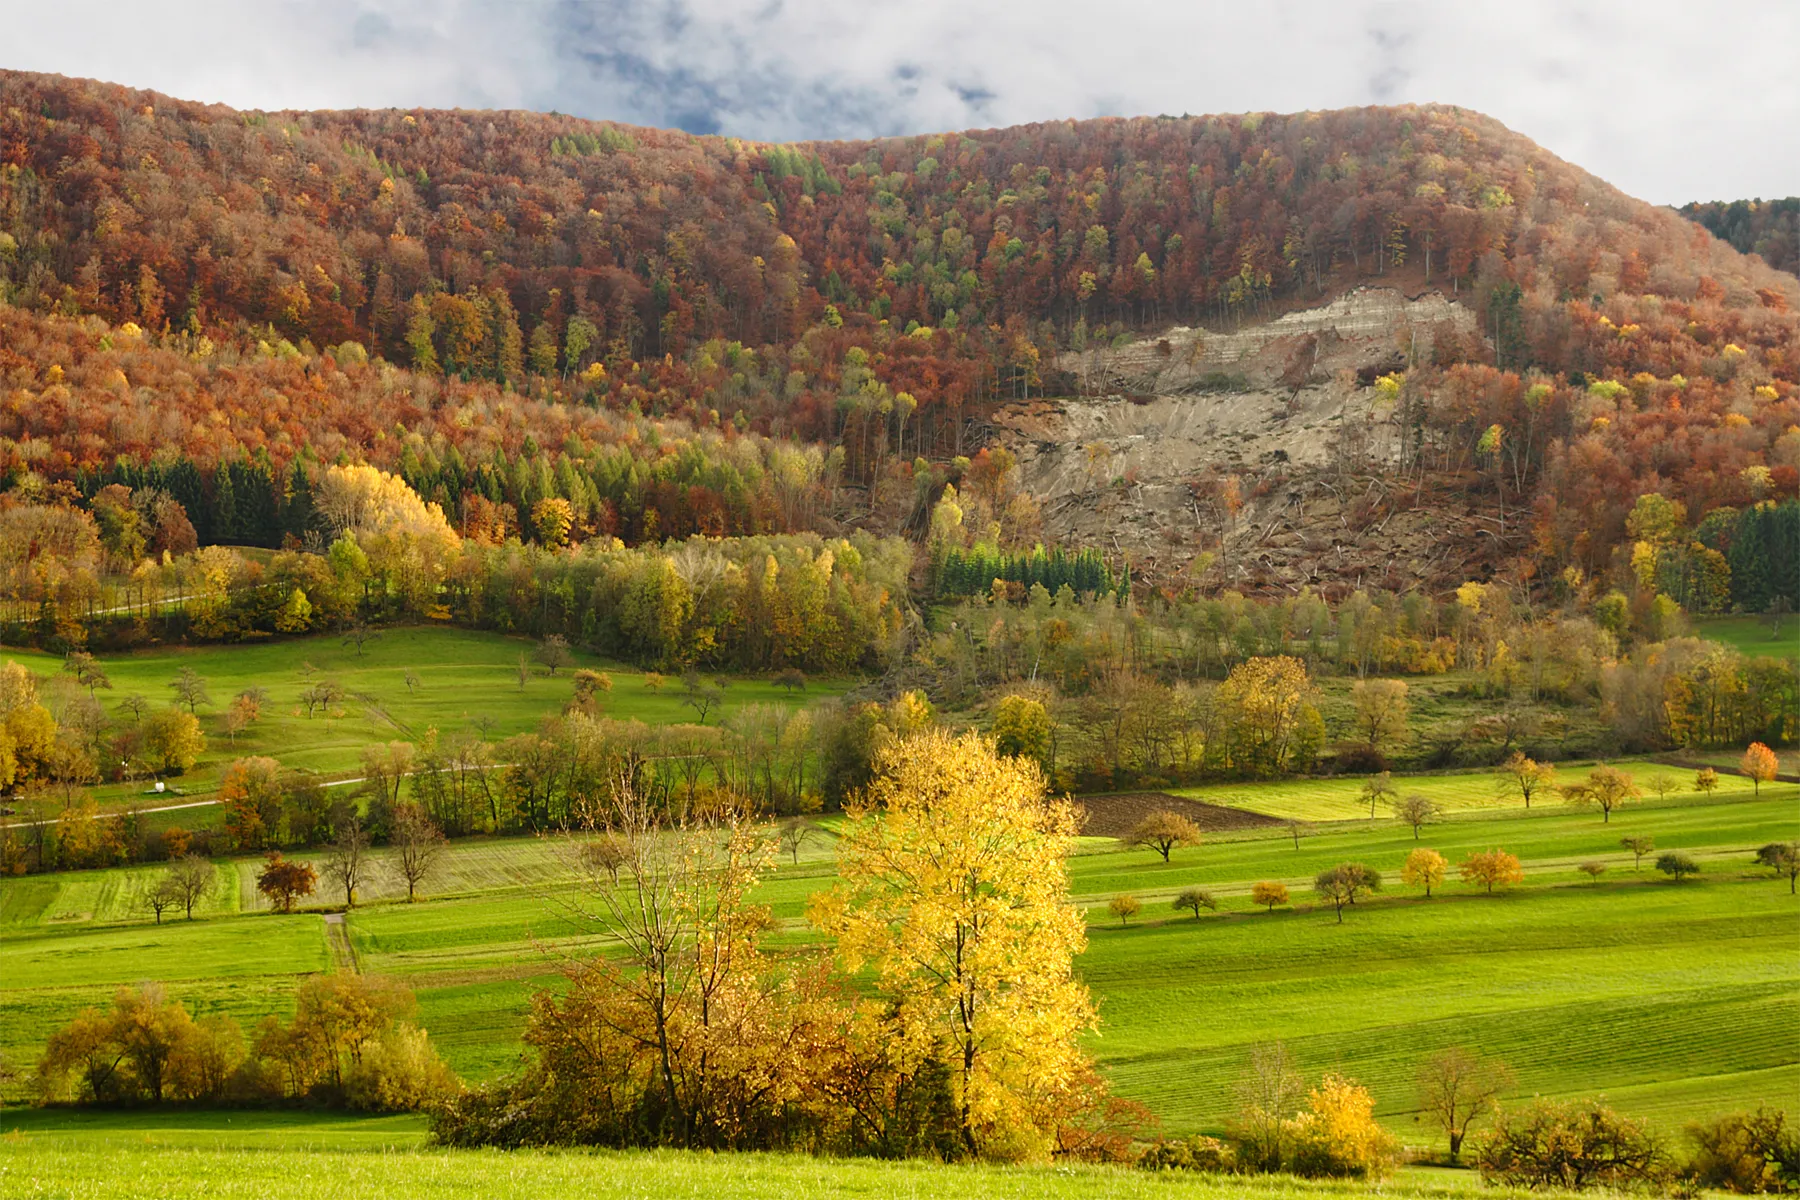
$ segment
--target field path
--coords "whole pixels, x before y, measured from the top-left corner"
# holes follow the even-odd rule
[[[354,947],[349,938],[343,913],[326,913],[323,918],[327,943],[334,959],[340,969],[355,974],[362,973]]]

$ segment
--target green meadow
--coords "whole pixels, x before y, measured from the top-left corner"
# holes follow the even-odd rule
[[[5,1115],[18,1131],[0,1136],[0,1194],[11,1200],[135,1200],[195,1196],[250,1200],[336,1200],[356,1196],[403,1196],[411,1200],[560,1200],[575,1195],[609,1200],[657,1200],[724,1196],[739,1200],[789,1200],[798,1195],[827,1200],[869,1196],[907,1200],[1153,1200],[1322,1200],[1371,1194],[1367,1185],[1273,1177],[1242,1178],[1147,1172],[1122,1167],[941,1165],[915,1161],[843,1160],[785,1155],[560,1151],[436,1151],[418,1148],[422,1133],[389,1120],[365,1123],[380,1128],[374,1135],[307,1114],[237,1116],[232,1125],[210,1113],[153,1124],[134,1114],[117,1115],[103,1127],[75,1122],[55,1124]],[[1379,1188],[1379,1195],[1397,1200],[1457,1200],[1478,1195],[1506,1200],[1527,1194],[1481,1187],[1468,1172],[1407,1168]],[[1555,1198],[1566,1193],[1536,1192],[1531,1196]]]
[[[175,699],[169,685],[185,667],[202,676],[213,703],[198,708],[208,750],[190,773],[167,781],[169,792],[153,798],[143,784],[117,784],[95,789],[104,806],[115,808],[127,801],[162,807],[209,796],[227,764],[241,755],[264,755],[333,780],[358,776],[363,747],[392,740],[417,741],[433,728],[445,734],[474,729],[492,741],[532,729],[569,702],[574,671],[585,666],[608,673],[614,688],[601,697],[604,715],[656,724],[694,722],[697,714],[681,700],[679,679],[672,677],[656,688],[645,673],[572,649],[572,663],[551,676],[532,657],[538,645],[527,639],[442,627],[389,628],[359,649],[332,635],[226,646],[170,647],[99,657],[113,687],[95,693],[114,720],[131,720],[119,703],[134,694],[159,707]],[[745,705],[759,704],[802,705],[843,691],[846,681],[809,681],[806,690],[793,693],[766,678],[730,678],[722,703],[707,718],[714,725]],[[254,685],[268,693],[261,720],[234,739],[225,731],[225,710],[235,694]],[[62,659],[35,651],[7,651],[3,657],[16,660],[50,681],[50,692],[73,693],[74,681],[60,674]],[[300,694],[324,678],[339,682],[346,696],[331,714],[306,715]],[[193,828],[210,820],[204,809],[162,815],[163,820]],[[517,675],[522,655],[530,668],[522,686]]]
[[[1088,837],[1070,866],[1073,893],[1090,917],[1090,945],[1078,964],[1102,1015],[1090,1047],[1120,1092],[1150,1105],[1170,1133],[1220,1130],[1231,1111],[1230,1086],[1253,1043],[1281,1038],[1310,1073],[1341,1069],[1371,1086],[1381,1116],[1411,1145],[1430,1145],[1432,1136],[1415,1121],[1411,1077],[1426,1052],[1461,1044],[1507,1059],[1517,1074],[1515,1097],[1600,1095],[1673,1131],[1694,1117],[1754,1102],[1789,1103],[1800,1087],[1800,907],[1783,882],[1750,864],[1755,846],[1800,835],[1800,787],[1775,785],[1758,798],[1733,785],[1709,799],[1681,792],[1601,815],[1541,802],[1531,810],[1474,803],[1414,832],[1388,818],[1313,819],[1296,847],[1286,826],[1234,832],[1161,861],[1154,853]],[[152,924],[128,904],[142,868],[0,880],[0,1053],[28,1065],[53,1027],[117,987],[156,978],[200,1011],[228,1011],[246,1019],[283,1010],[295,980],[332,964],[322,913],[272,914],[245,903],[250,862],[222,863],[221,882],[195,919]],[[556,985],[561,956],[602,951],[606,940],[570,913],[565,848],[553,839],[477,839],[455,843],[420,904],[404,904],[392,876],[378,873],[367,903],[348,914],[347,929],[360,969],[397,976],[417,991],[422,1022],[466,1079],[495,1078],[518,1063],[525,1001],[534,988]],[[1472,850],[1502,847],[1522,857],[1526,881],[1491,897],[1450,878],[1431,900],[1398,880],[1403,857],[1417,845],[1432,846],[1454,863]],[[787,942],[807,942],[806,898],[833,878],[831,834],[822,833],[762,885]],[[1341,925],[1307,890],[1317,870],[1351,859],[1384,871],[1386,890],[1349,908]],[[1646,835],[1701,862],[1699,879],[1672,884],[1618,845],[1623,835]],[[1198,885],[1215,893],[1221,909],[1198,920],[1169,906],[1178,890]],[[1257,880],[1285,881],[1294,902],[1269,914],[1247,895]],[[1446,795],[1492,796],[1491,775],[1433,777]],[[1120,892],[1138,896],[1144,911],[1122,926],[1105,907]],[[1608,866],[1598,883],[1575,869],[1589,860]],[[1304,781],[1290,791],[1338,786]]]

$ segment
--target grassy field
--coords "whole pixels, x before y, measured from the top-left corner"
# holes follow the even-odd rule
[[[1484,1189],[1468,1172],[1407,1168],[1377,1189],[1354,1183],[1301,1181],[1279,1176],[1247,1179],[1139,1171],[1125,1168],[959,1166],[769,1155],[660,1152],[437,1151],[395,1148],[389,1143],[409,1140],[389,1123],[373,1139],[333,1121],[296,1116],[285,1122],[241,1117],[225,1128],[202,1119],[150,1124],[126,1114],[99,1128],[55,1124],[0,1114],[0,1127],[19,1131],[0,1135],[0,1194],[11,1200],[135,1200],[196,1196],[266,1200],[342,1200],[347,1197],[392,1195],[417,1200],[505,1197],[509,1200],[561,1200],[569,1196],[646,1200],[724,1196],[739,1200],[860,1197],[930,1200],[950,1196],[975,1200],[1320,1200],[1376,1194],[1397,1200],[1452,1200],[1479,1195],[1507,1200],[1521,1193]],[[1538,1192],[1531,1196],[1556,1198],[1564,1193]]]
[[[270,755],[288,766],[339,779],[357,775],[364,746],[392,740],[418,741],[432,727],[445,734],[478,726],[493,740],[535,728],[544,717],[558,713],[572,695],[572,671],[583,666],[607,671],[615,686],[603,699],[606,715],[658,724],[694,721],[695,713],[680,700],[678,679],[652,691],[643,672],[574,651],[574,664],[550,678],[536,665],[522,688],[516,675],[521,655],[530,656],[537,644],[525,639],[442,627],[391,628],[359,651],[333,635],[231,646],[165,648],[100,658],[114,687],[97,695],[115,720],[130,722],[119,701],[136,694],[158,707],[174,699],[169,684],[185,666],[203,676],[213,703],[198,710],[208,741],[208,752],[188,775],[168,781],[172,793],[150,801],[143,784],[102,786],[95,794],[111,807],[129,799],[160,805],[208,795],[226,765],[242,755]],[[728,687],[723,705],[707,718],[714,725],[741,706],[763,702],[792,706],[841,692],[847,684],[821,680],[794,694],[765,679],[737,679]],[[262,720],[234,741],[225,734],[224,713],[234,695],[254,685],[270,695]],[[315,682],[328,678],[338,681],[348,694],[337,716],[306,716],[298,697]],[[57,657],[33,651],[10,651],[6,654],[50,681],[50,700],[74,690]],[[204,809],[167,817],[191,829],[206,821]]]
[[[1218,785],[1174,790],[1174,794],[1290,820],[1306,822],[1369,818],[1369,803],[1362,795],[1364,776],[1346,776]],[[1499,789],[1500,778],[1494,772],[1471,772],[1395,775],[1392,783],[1400,797],[1422,793],[1452,813],[1486,810],[1501,811],[1519,807],[1521,801]],[[1660,776],[1667,779],[1669,796],[1689,792],[1695,772],[1644,760],[1619,760],[1613,764],[1631,772],[1645,796],[1655,797],[1652,782]],[[1754,789],[1751,780],[1722,774],[1716,794],[1721,800],[1750,795]],[[1593,764],[1586,762],[1558,763],[1559,783],[1577,783]],[[1534,804],[1548,811],[1560,810],[1560,798],[1550,795],[1534,798]],[[1392,811],[1386,801],[1376,804],[1376,816],[1387,817]]]
[[[1490,775],[1431,777],[1443,797],[1466,793],[1470,803],[1414,834],[1389,818],[1316,819],[1297,850],[1284,827],[1238,832],[1160,860],[1151,852],[1088,838],[1071,864],[1072,889],[1090,916],[1090,947],[1079,963],[1103,1016],[1092,1050],[1122,1093],[1150,1104],[1171,1133],[1219,1129],[1229,1111],[1229,1087],[1254,1042],[1283,1038],[1310,1072],[1337,1067],[1372,1086],[1383,1118],[1412,1145],[1432,1140],[1414,1120],[1411,1077],[1422,1054],[1444,1045],[1465,1044],[1507,1058],[1518,1074],[1517,1096],[1600,1094],[1672,1131],[1695,1116],[1759,1101],[1790,1105],[1800,1086],[1800,907],[1781,882],[1749,866],[1754,846],[1800,835],[1800,787],[1766,786],[1759,800],[1735,785],[1709,800],[1680,793],[1601,816],[1556,805],[1493,807]],[[200,920],[152,925],[126,905],[136,872],[125,869],[0,881],[0,1052],[28,1065],[52,1027],[119,986],[157,977],[196,1008],[252,1017],[285,1010],[294,980],[331,963],[321,914],[270,915],[244,903],[241,872],[225,871]],[[375,902],[350,913],[347,928],[361,968],[403,978],[419,995],[422,1022],[465,1078],[492,1078],[518,1062],[524,1005],[532,987],[555,984],[557,955],[598,944],[557,905],[568,883],[561,846],[546,839],[475,840],[455,844],[421,904]],[[1525,860],[1525,885],[1490,898],[1452,880],[1430,901],[1398,882],[1398,867],[1414,845],[1432,845],[1454,863],[1471,850],[1502,846]],[[787,939],[806,940],[805,899],[832,879],[832,844],[822,835],[762,887]],[[1350,859],[1384,870],[1389,890],[1350,909],[1343,924],[1311,905],[1308,887],[1318,869]],[[1700,880],[1671,885],[1619,846],[1624,834],[1645,834],[1702,862]],[[1215,891],[1222,910],[1197,921],[1168,907],[1171,896],[1193,884]],[[1249,904],[1249,886],[1262,878],[1286,881],[1297,904],[1269,915]],[[1140,897],[1144,913],[1122,928],[1104,906],[1122,891]],[[1597,885],[1574,869],[1590,859],[1610,868]],[[376,900],[396,894],[391,878],[370,890]]]
[[[1694,632],[1698,636],[1731,645],[1745,655],[1800,659],[1800,617],[1785,615],[1777,625],[1765,617],[1750,615],[1694,618]]]

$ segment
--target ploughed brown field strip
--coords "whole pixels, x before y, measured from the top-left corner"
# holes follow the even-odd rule
[[[1074,803],[1086,814],[1082,833],[1087,835],[1119,837],[1127,834],[1145,817],[1158,810],[1167,810],[1186,817],[1204,831],[1224,831],[1269,826],[1282,823],[1276,818],[1245,810],[1202,802],[1155,791],[1141,791],[1074,797]]]

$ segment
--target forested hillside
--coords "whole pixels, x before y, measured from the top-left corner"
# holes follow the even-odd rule
[[[319,466],[344,456],[396,471],[477,540],[658,539],[870,526],[922,536],[944,485],[963,483],[997,405],[1080,386],[1056,356],[1195,323],[1235,329],[1374,281],[1445,293],[1475,312],[1483,336],[1445,336],[1392,371],[1414,501],[1528,511],[1495,545],[1523,580],[1612,571],[1638,494],[1665,494],[1696,527],[1710,511],[1794,497],[1800,480],[1800,283],[1740,254],[1677,215],[1631,199],[1481,115],[1444,106],[1062,123],[874,142],[771,146],[518,112],[245,113],[99,83],[6,72],[0,86],[0,467],[21,498],[85,501],[110,483],[174,498],[200,540],[280,545]],[[1027,551],[1041,531],[1003,481],[963,542]],[[535,515],[546,498],[568,501],[551,529]]]

